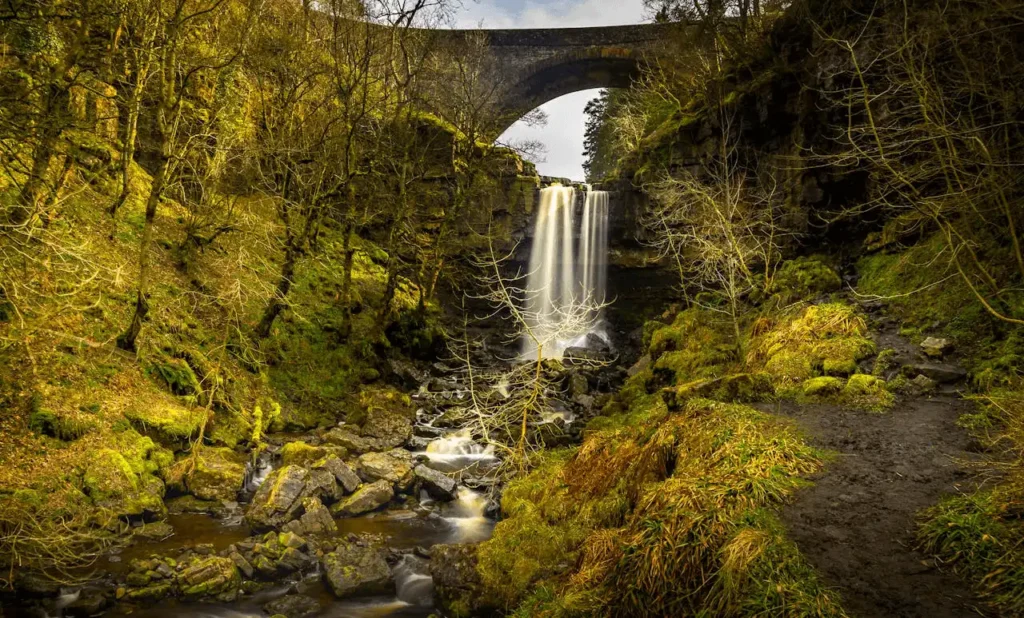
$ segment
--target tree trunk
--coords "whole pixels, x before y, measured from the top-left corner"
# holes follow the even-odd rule
[[[351,318],[352,312],[351,294],[352,274],[355,250],[352,243],[355,232],[355,187],[351,183],[348,188],[348,200],[347,219],[344,230],[343,252],[344,254],[342,287],[340,297],[340,301],[342,312],[342,322],[339,335],[343,339],[347,339],[351,330]]]
[[[130,175],[131,165],[133,161],[137,136],[137,127],[141,102],[142,88],[138,82],[133,88],[132,96],[129,102],[128,117],[125,129],[125,133],[121,156],[121,191],[109,210],[110,217],[115,217],[117,212],[124,204],[129,196],[130,186]]]
[[[65,155],[61,171],[58,177],[56,184],[53,189],[48,195],[46,203],[42,209],[45,214],[44,226],[48,226],[55,216],[55,209],[60,196],[60,192],[66,183],[74,164],[74,158],[70,152]]]
[[[263,339],[269,337],[274,322],[286,306],[285,301],[293,282],[298,253],[293,247],[289,247],[286,251],[285,259],[282,265],[281,275],[274,294],[265,311],[255,331],[258,338]]]
[[[141,330],[143,322],[149,310],[148,297],[148,282],[150,271],[149,260],[154,221],[162,194],[165,187],[171,156],[169,140],[165,135],[162,139],[160,163],[156,174],[153,179],[151,188],[147,202],[140,252],[140,260],[139,281],[135,311],[127,331],[118,338],[117,345],[124,350],[135,351],[137,338]]]
[[[12,226],[20,226],[28,222],[35,213],[52,157],[56,147],[60,130],[54,131],[48,127],[46,131],[42,142],[37,148],[33,156],[33,163],[29,177],[24,185],[16,202],[8,212],[7,223]]]

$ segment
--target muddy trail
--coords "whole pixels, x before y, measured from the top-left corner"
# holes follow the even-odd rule
[[[974,489],[976,481],[964,464],[980,456],[971,451],[972,440],[956,423],[958,416],[969,409],[970,404],[950,393],[909,398],[897,403],[890,412],[879,414],[827,405],[798,406],[791,404],[771,405],[772,412],[791,417],[806,431],[812,443],[837,454],[807,488],[800,491],[781,513],[793,540],[830,585],[843,594],[844,606],[853,618],[898,617],[942,618],[987,615],[968,585],[951,572],[940,570],[932,559],[914,549],[914,520],[921,509],[936,504],[943,495]]]

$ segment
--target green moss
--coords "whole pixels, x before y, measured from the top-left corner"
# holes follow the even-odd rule
[[[199,395],[202,391],[202,387],[195,373],[185,360],[178,358],[164,358],[152,364],[147,369],[147,373],[155,377],[170,390],[173,394],[182,396]]]
[[[165,405],[155,404],[150,406],[130,409],[124,412],[125,418],[129,420],[135,429],[144,434],[151,435],[165,444],[172,446],[178,446],[196,438],[207,421],[207,412],[202,409],[191,409],[180,406],[167,404]]]
[[[302,441],[295,441],[284,444],[279,453],[281,459],[282,465],[292,465],[307,466],[324,457],[326,453],[325,448],[312,446]]]
[[[823,374],[836,375],[847,375],[856,371],[857,362],[873,354],[875,347],[868,335],[866,322],[848,305],[841,303],[825,303],[788,314],[763,335],[756,339],[748,356],[748,364],[753,365],[763,362],[764,368],[782,388]]]
[[[799,300],[810,300],[827,293],[838,291],[842,284],[835,270],[817,256],[798,258],[784,262],[775,273],[768,290],[768,294],[777,306],[785,306]],[[756,295],[754,301],[759,300]]]
[[[656,330],[652,333],[649,351],[655,361],[653,367],[655,374],[660,374],[666,381],[679,383],[700,379],[716,378],[727,374],[738,366],[737,345],[731,338],[729,328],[708,311],[692,308],[679,313],[672,324]]]
[[[874,362],[872,370],[872,375],[879,377],[884,377],[898,368],[899,364],[896,359],[897,353],[895,349],[888,348],[880,351]]]
[[[841,400],[848,405],[874,411],[882,411],[891,407],[895,399],[891,392],[887,387],[886,381],[872,375],[862,374],[853,374],[848,380],[842,392]]]
[[[164,513],[165,509],[162,501],[163,483],[150,474],[144,472],[140,474],[119,451],[107,448],[99,450],[91,455],[89,464],[82,478],[83,491],[95,506],[112,512],[116,515],[124,517],[139,516],[145,513]]]
[[[79,417],[56,413],[52,411],[42,409],[31,412],[29,419],[29,429],[37,433],[53,437],[65,441],[75,441],[95,429],[95,423]]]
[[[824,398],[838,394],[844,387],[844,380],[834,377],[823,376],[809,379],[804,382],[801,387],[802,395],[808,398]]]
[[[842,377],[851,375],[857,371],[857,363],[851,358],[827,358],[823,360],[822,369],[825,375],[832,376],[838,376]]]

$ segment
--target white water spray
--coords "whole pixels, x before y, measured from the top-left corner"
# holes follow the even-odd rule
[[[527,286],[526,318],[531,332],[524,335],[521,355],[523,359],[536,359],[539,347],[544,357],[560,358],[567,347],[583,345],[589,332],[600,334],[600,307],[606,302],[608,237],[608,192],[586,190],[580,227],[577,231],[574,225],[576,192],[574,188],[556,186],[542,189],[535,225]],[[574,239],[578,230],[579,244],[574,252]]]

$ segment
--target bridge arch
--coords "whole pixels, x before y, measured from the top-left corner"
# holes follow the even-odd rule
[[[502,105],[502,117],[508,126],[529,111],[559,97],[576,92],[600,88],[627,88],[640,76],[642,59],[626,50],[615,50],[622,53],[609,53],[602,50],[563,57],[557,57],[534,67],[504,91]],[[502,130],[509,128],[503,125]]]

